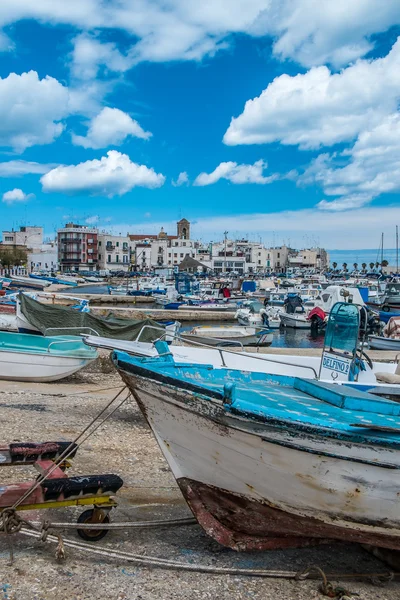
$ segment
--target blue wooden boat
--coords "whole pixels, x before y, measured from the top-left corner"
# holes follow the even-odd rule
[[[66,279],[62,279],[55,277],[48,276],[42,275],[30,274],[29,277],[33,279],[50,282],[50,283],[54,284],[58,284],[75,287],[78,285],[76,281]]]
[[[211,365],[176,362],[165,342],[156,342],[159,357],[137,358],[122,352],[113,352],[113,360],[122,378],[129,387],[152,430],[189,506],[205,531],[221,544],[239,550],[263,549],[303,545],[333,539],[364,543],[400,550],[400,404],[344,385],[277,375],[217,368]]]

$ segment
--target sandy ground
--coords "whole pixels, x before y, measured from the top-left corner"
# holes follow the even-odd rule
[[[151,600],[188,599],[314,600],[322,598],[316,581],[293,581],[214,575],[138,567],[127,562],[98,557],[68,549],[66,561],[59,563],[54,558],[55,547],[18,534],[14,536],[15,560],[12,566],[8,565],[8,547],[4,537],[0,536],[0,600]],[[83,444],[74,460],[70,474],[116,473],[124,479],[124,485],[118,495],[119,505],[112,513],[112,521],[142,520],[185,517],[190,515],[166,463],[135,403],[124,405],[102,428]],[[258,553],[238,554],[223,548],[207,537],[198,525],[175,528],[111,532],[99,544],[114,549],[194,563],[243,568],[260,568],[299,571],[315,564],[326,571],[340,573],[367,573],[388,571],[386,566],[356,545],[332,544],[316,548],[296,549]],[[1,442],[24,441],[72,440],[99,411],[121,386],[120,378],[113,372],[106,374],[83,372],[62,382],[51,384],[36,384],[0,382],[2,408],[1,415]],[[393,581],[383,587],[376,587],[369,581],[354,580],[347,583],[338,577],[333,583],[344,585],[363,600],[400,600],[400,581]],[[74,522],[82,508],[70,508],[26,513],[25,517],[37,520],[48,518],[59,521]],[[0,484],[32,479],[37,474],[31,467],[0,468]],[[68,531],[64,538],[80,540],[74,531]]]

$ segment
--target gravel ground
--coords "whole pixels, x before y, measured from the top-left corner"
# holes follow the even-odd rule
[[[127,562],[98,557],[68,548],[65,562],[59,563],[54,558],[55,544],[45,544],[19,534],[14,536],[15,560],[12,566],[8,565],[8,547],[4,537],[0,537],[0,600],[146,600],[193,599],[310,600],[323,598],[315,581],[294,581],[227,576],[144,568]],[[191,516],[153,437],[134,402],[124,405],[104,426],[83,444],[74,460],[70,474],[116,473],[124,479],[124,485],[118,494],[119,505],[112,513],[113,521],[164,519]],[[335,544],[311,548],[243,554],[238,554],[221,547],[205,535],[198,525],[173,528],[111,532],[98,544],[127,552],[174,559],[184,562],[243,568],[260,568],[297,571],[314,564],[329,572],[342,573],[370,573],[387,571],[385,565],[356,545]],[[116,392],[122,382],[114,372],[99,373],[92,371],[84,372],[56,384],[36,384],[1,382],[2,395],[1,442],[24,441],[72,440]],[[363,600],[400,600],[400,583],[393,581],[383,587],[376,587],[369,581],[354,580],[347,583],[339,578],[333,583],[344,585]],[[75,521],[82,509],[69,508],[56,510],[24,513],[25,517],[35,521],[47,518],[59,521]],[[27,481],[35,477],[35,471],[28,467],[0,468],[0,485],[14,481]],[[81,540],[74,532],[68,531],[64,538]]]

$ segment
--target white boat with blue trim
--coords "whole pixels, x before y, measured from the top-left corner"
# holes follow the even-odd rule
[[[157,342],[158,358],[140,358],[114,351],[113,360],[123,380],[127,384],[152,430],[186,500],[199,523],[210,536],[223,545],[238,550],[280,548],[324,542],[328,539],[363,543],[400,550],[400,404],[350,387],[291,377],[218,368],[209,365],[177,362],[165,342]]]

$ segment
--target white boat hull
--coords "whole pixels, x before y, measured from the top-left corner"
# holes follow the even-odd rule
[[[0,351],[0,379],[8,380],[38,382],[44,382],[57,381],[75,373],[90,363],[94,359],[89,359],[69,357],[60,357],[49,354],[43,355],[26,352],[22,353],[6,351]]]
[[[305,316],[298,314],[294,314],[280,313],[280,319],[283,326],[288,327],[300,329],[311,329],[311,322],[307,320]]]
[[[386,448],[372,447],[366,444],[344,444],[339,440],[310,433],[299,436],[295,432],[275,425],[260,429],[238,417],[224,412],[220,403],[179,389],[173,386],[129,374],[123,371],[122,376],[137,396],[140,406],[181,489],[194,513],[205,530],[221,543],[239,550],[264,548],[262,540],[274,534],[343,539],[368,543],[379,540],[379,545],[400,548],[400,515],[398,507],[398,492],[400,485],[400,453]]]
[[[12,314],[0,313],[0,330],[5,331],[18,331],[18,327],[16,314]]]

